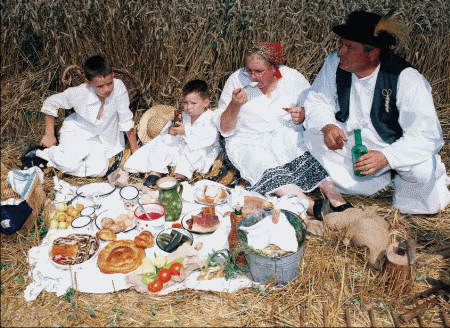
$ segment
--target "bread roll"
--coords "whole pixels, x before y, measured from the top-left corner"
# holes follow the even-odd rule
[[[123,231],[122,228],[122,226],[117,224],[113,224],[109,226],[108,229],[112,230],[114,233],[118,233]]]
[[[103,219],[102,217],[101,224],[102,228],[110,228],[111,225],[115,224],[114,220],[112,218],[108,217],[104,217]]]
[[[134,241],[137,247],[142,248],[150,248],[154,246],[155,244],[153,234],[149,231],[142,231],[139,235],[135,237]]]
[[[96,234],[97,237],[103,240],[108,241],[114,241],[118,238],[117,237],[114,232],[110,229],[100,229]]]

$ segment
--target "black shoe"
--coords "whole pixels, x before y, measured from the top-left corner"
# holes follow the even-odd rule
[[[47,168],[47,161],[39,157],[35,157],[31,159],[25,159],[22,163],[20,167],[21,170],[25,170],[35,166],[38,167],[43,170]]]
[[[320,221],[323,221],[324,217],[328,214],[332,212],[332,211],[329,200],[327,199],[319,199],[317,200],[316,200],[313,206],[313,213],[315,218]]]
[[[347,209],[349,208],[353,208],[353,205],[348,202],[345,203],[345,204],[335,207],[331,205],[331,202],[330,205],[331,209],[335,212],[342,212]]]
[[[160,177],[156,175],[149,175],[143,184],[143,185],[147,187],[154,186],[156,185],[156,182],[162,177]]]

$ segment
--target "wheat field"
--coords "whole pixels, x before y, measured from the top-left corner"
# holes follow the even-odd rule
[[[365,1],[319,0],[314,2],[301,0],[201,0],[197,1],[183,0],[150,1],[140,0],[3,0],[1,7],[1,163],[9,169],[18,168],[20,154],[31,145],[38,143],[43,133],[43,116],[39,112],[45,98],[61,90],[61,78],[65,68],[73,64],[81,65],[87,57],[97,54],[105,56],[116,67],[125,69],[135,76],[142,85],[142,96],[135,110],[135,122],[151,105],[164,104],[179,107],[182,85],[193,78],[204,79],[211,88],[213,109],[228,76],[242,65],[244,50],[252,41],[275,41],[283,44],[289,56],[287,66],[296,68],[312,83],[326,57],[337,49],[338,38],[330,31],[333,26],[342,23],[352,10],[365,10],[383,14],[395,7],[411,30],[409,42],[397,45],[395,51],[411,62],[429,81],[445,139],[450,139],[450,2],[416,0],[401,2],[389,0]],[[53,293],[44,292],[34,301],[27,303],[22,294],[30,281],[26,257],[29,249],[39,244],[39,224],[33,234],[1,245],[1,326],[23,326],[300,326],[302,322],[307,326],[323,326],[323,307],[329,308],[328,318],[330,326],[346,326],[345,309],[349,312],[353,326],[370,326],[368,310],[374,310],[378,326],[393,326],[391,309],[400,314],[418,305],[417,293],[428,287],[423,278],[428,276],[450,282],[448,261],[416,270],[413,289],[409,294],[399,297],[385,293],[383,275],[367,267],[365,250],[342,245],[342,234],[330,233],[323,238],[308,235],[301,265],[301,274],[284,288],[275,290],[248,288],[232,294],[189,290],[159,298],[153,298],[131,291],[122,291],[105,295],[74,293],[58,297]],[[435,215],[402,215],[389,209],[392,193],[388,191],[373,198],[354,196],[349,200],[355,204],[376,206],[379,214],[417,238],[419,253],[428,254],[450,242],[450,208]],[[442,311],[450,313],[448,304],[442,304],[426,312],[422,319],[427,326],[443,327]],[[450,145],[440,151],[449,173],[450,169]],[[53,189],[52,180],[46,177],[44,187],[50,199]],[[418,321],[414,320],[402,326],[419,326]],[[59,120],[63,120],[66,112],[61,112]]]

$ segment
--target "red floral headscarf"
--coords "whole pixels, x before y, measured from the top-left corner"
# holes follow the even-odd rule
[[[281,64],[282,65],[286,63],[288,57],[286,53],[284,52],[283,47],[280,43],[272,42],[258,42],[253,44],[247,53],[256,53],[262,56],[272,65],[276,68],[276,76],[279,80],[282,76],[278,68]]]

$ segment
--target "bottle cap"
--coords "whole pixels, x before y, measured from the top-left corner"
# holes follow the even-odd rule
[[[235,208],[235,214],[237,215],[241,215],[242,213],[242,209],[240,204],[238,203]]]

